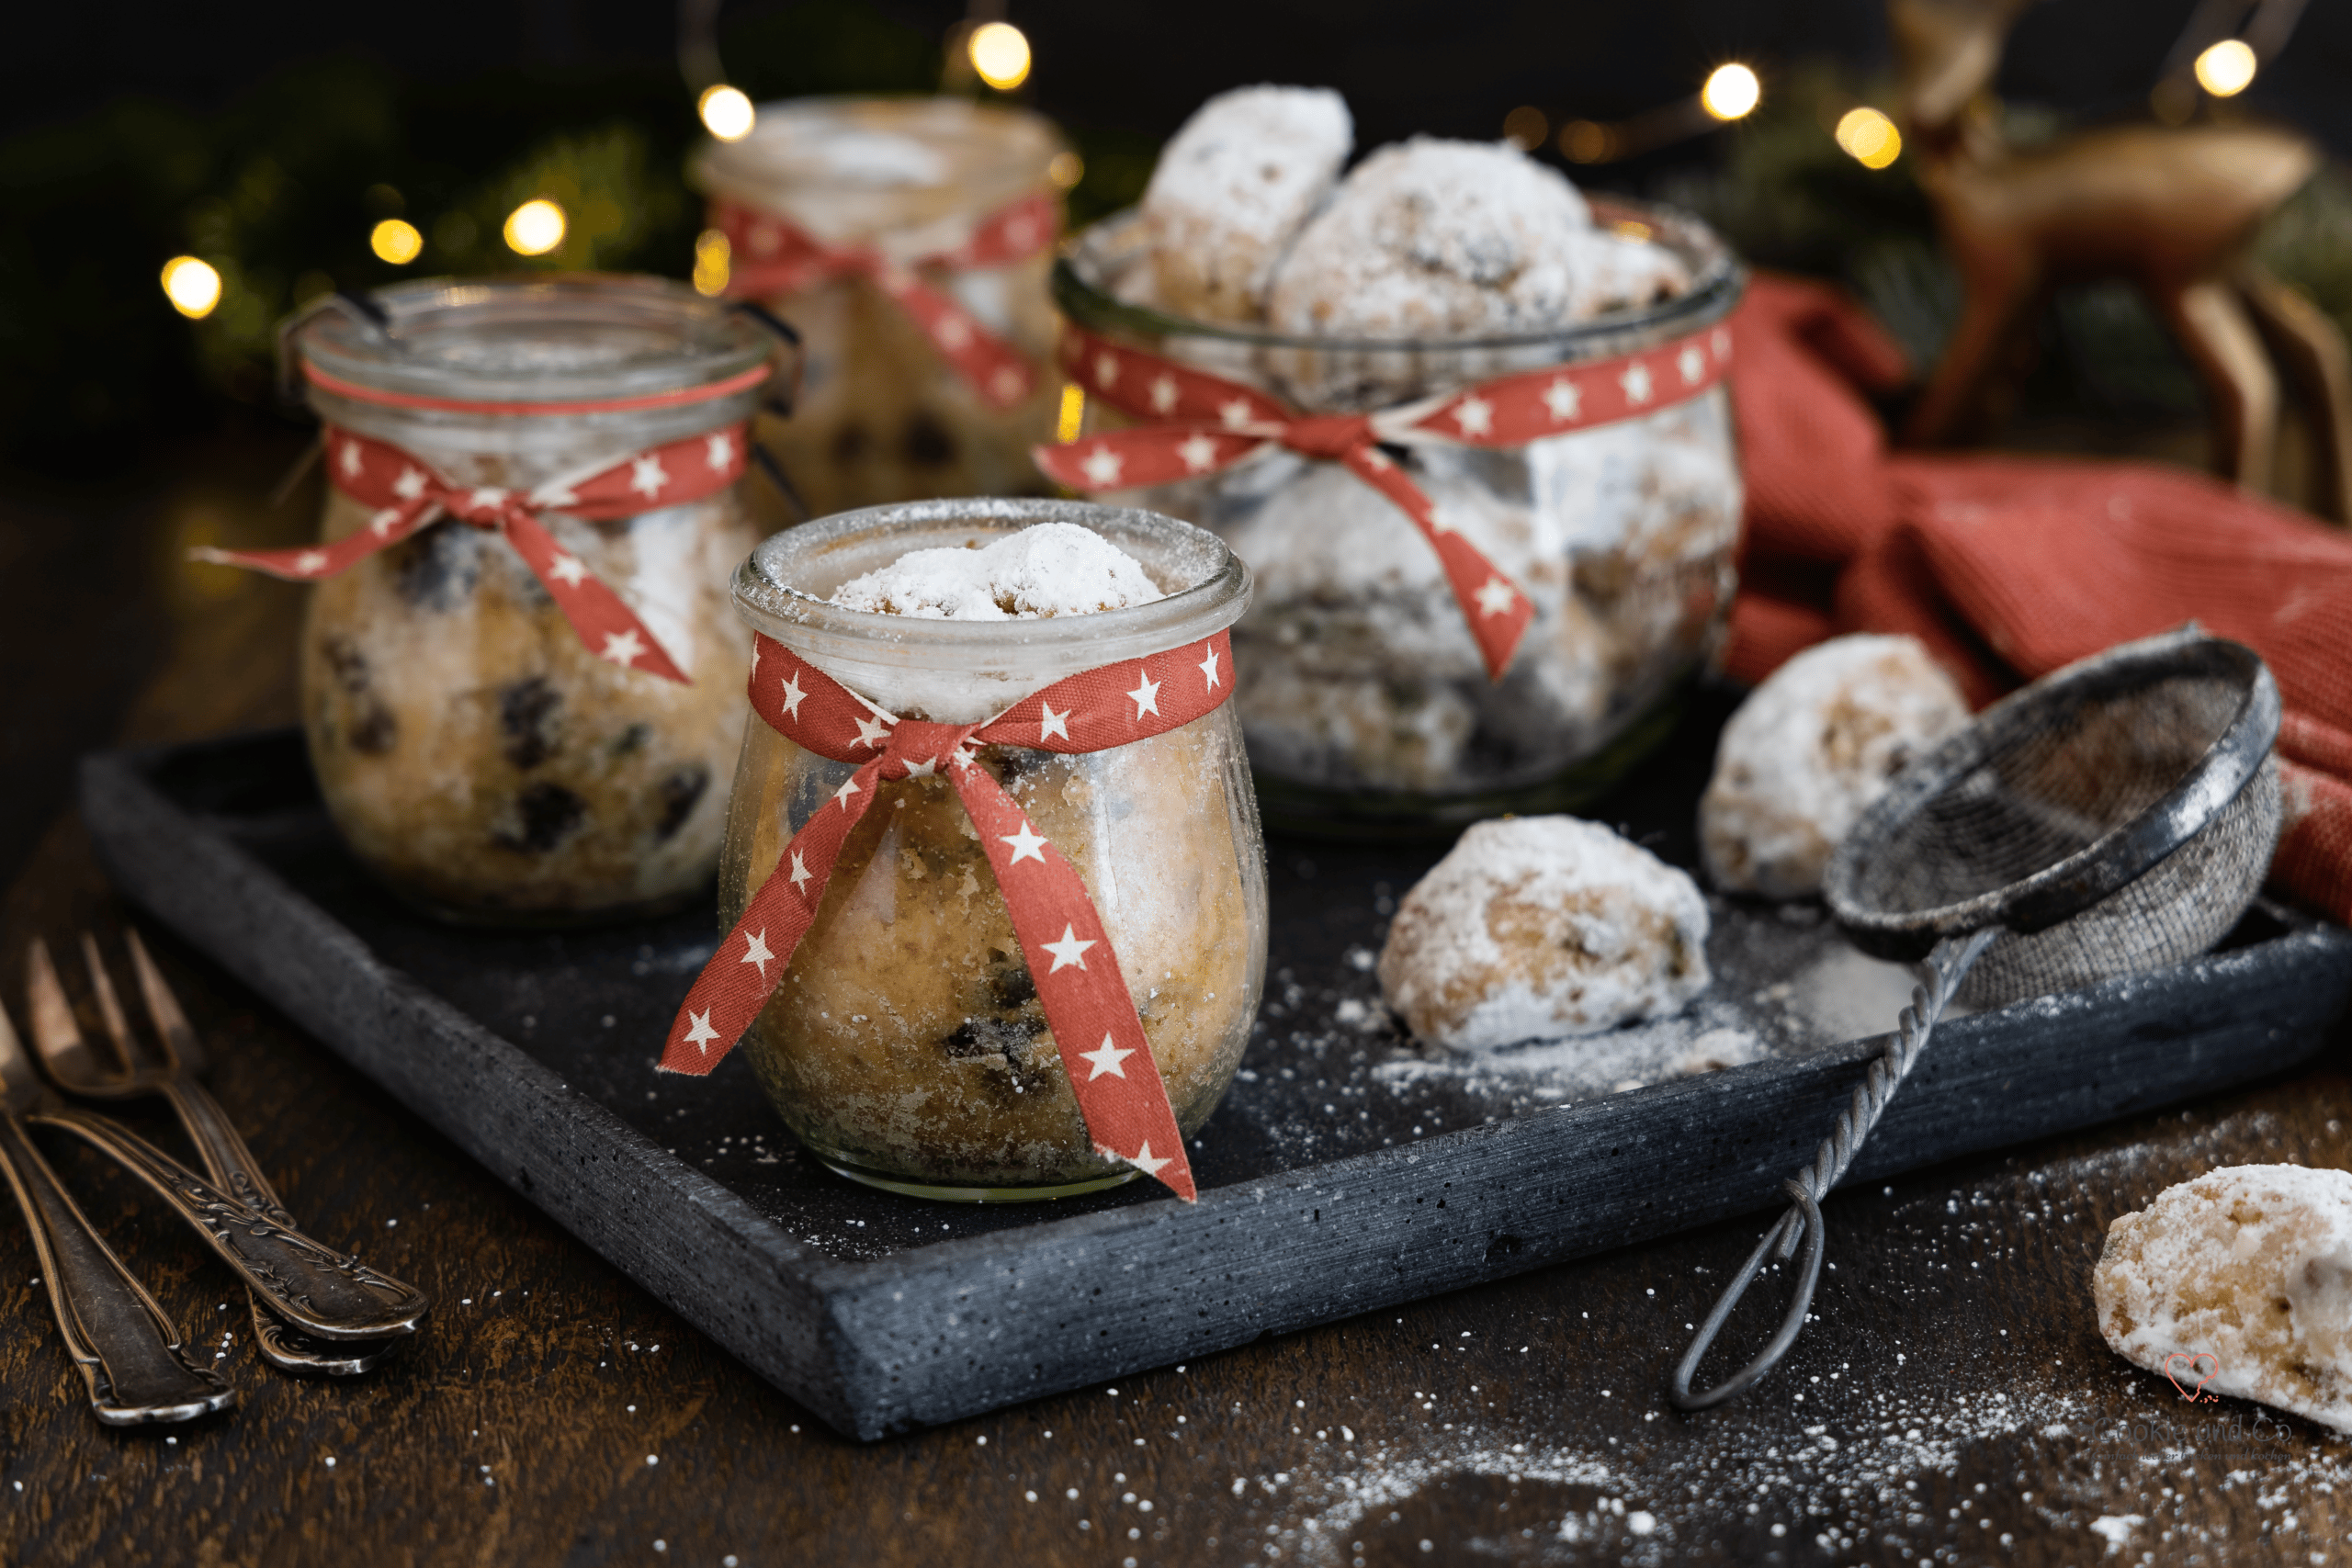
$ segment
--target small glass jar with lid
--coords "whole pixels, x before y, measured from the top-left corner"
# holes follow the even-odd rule
[[[960,1201],[1012,1201],[1081,1193],[1133,1179],[1138,1168],[1095,1146],[1061,1055],[1094,1043],[1057,1043],[975,824],[944,767],[884,784],[839,851],[814,919],[742,1043],[758,1080],[791,1131],[836,1172],[896,1191]],[[735,605],[747,623],[896,721],[975,724],[1069,676],[1143,660],[1212,639],[1243,613],[1250,592],[1248,570],[1208,533],[1153,513],[1065,501],[975,500],[922,502],[856,511],[769,537],[736,574]],[[1182,1135],[1206,1121],[1236,1073],[1263,986],[1269,925],[1262,840],[1233,705],[1221,701],[1188,722],[1102,750],[1069,752],[989,743],[975,755],[1027,818],[1023,826],[1074,866],[1099,916]],[[918,548],[976,547],[1025,526],[1057,521],[1091,529],[1140,563],[1167,596],[1141,605],[1050,618],[944,621],[848,608],[828,602],[839,586]],[[745,734],[720,879],[721,915],[731,927],[777,868],[794,837],[835,799],[857,767],[806,750],[755,717]]]
[[[728,606],[729,577],[762,534],[743,481],[750,418],[774,372],[775,339],[718,303],[659,278],[554,276],[403,285],[292,323],[287,344],[322,422],[329,487],[317,547],[277,558],[232,558],[315,583],[300,640],[301,703],[311,757],[328,811],[356,859],[407,903],[465,924],[564,924],[638,917],[689,903],[709,885],[723,835],[728,784],[742,729],[749,637]]]
[[[1059,382],[1049,367],[1056,327],[1046,282],[1076,160],[1049,121],[1026,111],[952,97],[796,99],[759,106],[754,129],[736,142],[708,141],[694,157],[690,174],[712,201],[699,283],[762,302],[792,323],[804,339],[805,374],[790,423],[763,434],[813,516],[883,502],[951,495],[1038,495],[1049,491],[1028,453],[1055,434]]]
[[[1211,377],[1289,409],[1309,433],[1368,416],[1386,459],[1432,506],[1436,525],[1480,552],[1477,576],[1464,580],[1384,491],[1326,454],[1238,418],[1266,443],[1245,459],[1221,465],[1214,420],[1201,430],[1204,474],[1133,487],[1089,483],[1094,492],[1182,517],[1217,533],[1254,569],[1259,593],[1234,634],[1241,719],[1268,820],[1297,831],[1349,834],[1461,823],[1498,813],[1576,809],[1670,728],[1682,682],[1710,657],[1728,615],[1744,491],[1724,371],[1743,269],[1702,222],[1667,209],[1595,198],[1598,222],[1668,252],[1689,278],[1672,299],[1512,336],[1418,341],[1291,336],[1261,326],[1204,322],[1132,302],[1148,254],[1134,213],[1106,219],[1072,241],[1053,278],[1057,303],[1073,328],[1064,356],[1083,385],[1093,344],[1136,354],[1115,387],[1088,390],[1084,435],[1155,423],[1146,399],[1162,397],[1149,361]],[[1472,630],[1488,604],[1465,591],[1491,572],[1532,608],[1523,632],[1498,671]],[[1501,417],[1504,392],[1539,412],[1540,431],[1507,443],[1474,439]]]

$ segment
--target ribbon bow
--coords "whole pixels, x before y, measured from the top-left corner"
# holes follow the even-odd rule
[[[1517,374],[1371,414],[1304,416],[1250,388],[1106,342],[1073,325],[1066,329],[1061,348],[1062,367],[1085,391],[1142,423],[1033,453],[1043,472],[1075,490],[1091,492],[1161,484],[1218,473],[1277,446],[1318,460],[1339,462],[1396,503],[1435,550],[1491,679],[1500,679],[1534,615],[1532,601],[1479,551],[1382,446],[1443,444],[1500,448],[1650,413],[1703,393],[1722,379],[1730,356],[1731,335],[1719,326],[1640,354]]]
[[[714,220],[729,243],[729,294],[763,297],[799,291],[835,278],[855,276],[870,281],[913,320],[955,370],[994,407],[1006,408],[1024,400],[1036,387],[1036,370],[1019,351],[991,333],[944,293],[921,281],[915,268],[964,269],[1002,267],[1035,255],[1052,243],[1058,225],[1053,200],[1035,192],[987,216],[964,244],[900,264],[869,245],[830,246],[781,217],[725,200],[713,204]]]
[[[946,725],[891,717],[767,637],[756,636],[749,694],[754,713],[778,733],[818,756],[862,765],[799,829],[684,998],[665,1043],[661,1069],[698,1076],[710,1072],[765,1007],[815,917],[841,850],[885,781],[940,775],[950,779],[971,819],[993,871],[1091,1138],[1099,1152],[1137,1167],[1191,1202],[1196,1194],[1178,1125],[1115,954],[1082,879],[974,756],[975,745],[1004,744],[1070,754],[1103,750],[1172,730],[1216,709],[1231,692],[1229,637],[1222,631],[1204,641],[1056,681],[982,724]]]
[[[420,458],[395,446],[328,425],[323,434],[330,482],[350,498],[375,510],[367,526],[337,541],[293,549],[241,552],[202,547],[190,552],[195,558],[262,570],[287,580],[308,581],[333,575],[412,536],[443,515],[505,536],[555,601],[587,649],[611,662],[688,685],[692,682],[616,592],[558,544],[538,518],[548,509],[587,520],[620,519],[708,496],[732,485],[746,466],[746,427],[739,425],[663,445],[522,493],[492,486],[455,486]]]

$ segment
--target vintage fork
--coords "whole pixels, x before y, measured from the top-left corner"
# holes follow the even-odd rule
[[[126,942],[141,996],[161,1048],[158,1063],[136,1041],[92,936],[82,933],[83,953],[96,999],[115,1049],[116,1064],[108,1066],[81,1040],[45,945],[36,939],[28,964],[43,1064],[52,1081],[72,1093],[102,1100],[161,1095],[177,1114],[213,1183],[274,1223],[292,1230],[295,1224],[225,1113],[199,1080],[208,1065],[202,1046],[135,931],[126,931]],[[257,1292],[248,1292],[255,1340],[265,1359],[282,1370],[346,1376],[367,1371],[398,1348],[404,1333],[376,1341],[332,1342],[302,1332],[270,1310]],[[38,1022],[47,1010],[56,1020],[45,1030]]]
[[[300,1233],[277,1209],[267,1213],[214,1186],[110,1119],[47,1096],[18,1109],[28,1121],[69,1131],[106,1154],[159,1194],[262,1299],[270,1311],[311,1336],[339,1343],[375,1340],[413,1332],[430,1306],[423,1293]],[[120,1075],[105,1075],[85,1044],[44,944],[36,941],[29,955],[28,984],[35,1050],[53,1076],[69,1084],[135,1080],[150,1068],[125,1025],[115,1037],[127,1055]],[[211,1123],[226,1131],[227,1120],[212,1106]],[[100,995],[111,999],[110,985]]]
[[[42,1064],[52,1081],[72,1093],[104,1100],[161,1095],[176,1112],[213,1183],[270,1221],[289,1230],[297,1228],[232,1124],[199,1080],[207,1064],[201,1044],[134,930],[125,934],[140,990],[159,1043],[161,1061],[152,1058],[133,1035],[94,939],[85,931],[82,949],[97,1005],[115,1049],[116,1063],[107,1064],[82,1039],[44,942],[35,940],[28,958],[28,980]],[[284,1371],[352,1376],[371,1369],[397,1348],[405,1333],[376,1341],[334,1342],[304,1333],[270,1310],[258,1292],[247,1292],[256,1342],[264,1358]]]
[[[118,1426],[184,1421],[233,1404],[236,1392],[210,1370],[195,1364],[184,1351],[178,1328],[89,1224],[26,1134],[17,1111],[41,1096],[42,1089],[6,1013],[0,1009],[0,1165],[27,1218],[41,1273],[62,1336],[86,1385],[93,1410],[102,1423]]]

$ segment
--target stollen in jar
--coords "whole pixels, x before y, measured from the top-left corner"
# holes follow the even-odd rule
[[[205,556],[315,584],[300,637],[301,705],[311,759],[326,808],[356,859],[397,896],[434,916],[465,924],[569,924],[655,914],[704,896],[722,842],[729,775],[742,730],[749,637],[728,609],[728,578],[761,534],[744,490],[750,420],[775,370],[776,340],[723,305],[665,280],[613,276],[403,284],[288,323],[288,360],[322,423],[327,499],[315,547]]]
[[[793,1134],[837,1173],[895,1191],[956,1201],[1012,1201],[1082,1193],[1148,1173],[1187,1199],[1194,1195],[1186,1145],[1235,1075],[1263,987],[1268,922],[1262,840],[1233,705],[1228,628],[1250,602],[1249,570],[1211,535],[1154,513],[1078,502],[994,499],[920,502],[858,511],[769,537],[735,577],[735,606],[758,635],[752,704],[721,873],[721,913],[730,929],[679,1011],[661,1063],[666,1070],[707,1074],[741,1038],[755,1077]],[[1047,618],[939,620],[851,609],[827,602],[841,585],[918,548],[972,547],[1049,521],[1084,525],[1136,560],[1167,596],[1141,605]]]
[[[1691,279],[1677,298],[1540,333],[1430,341],[1314,337],[1191,320],[1122,301],[1123,275],[1148,254],[1134,241],[1132,214],[1104,220],[1076,240],[1053,277],[1067,321],[1060,363],[1088,399],[1081,438],[1039,455],[1046,473],[1075,489],[1152,507],[1213,529],[1253,567],[1259,596],[1234,633],[1240,685],[1236,695],[1265,812],[1278,826],[1321,833],[1455,824],[1498,813],[1572,809],[1596,796],[1671,724],[1680,686],[1718,643],[1732,596],[1743,487],[1724,378],[1742,269],[1703,224],[1661,209],[1595,201],[1599,220],[1672,251]]]
[[[945,98],[813,98],[762,105],[754,130],[737,142],[707,141],[692,161],[691,176],[711,199],[701,283],[717,288],[719,261],[728,295],[763,301],[795,325],[806,343],[805,378],[791,423],[763,434],[813,516],[887,502],[952,495],[1048,493],[1028,453],[1054,434],[1060,384],[1048,365],[1056,325],[1046,286],[1071,155],[1049,122],[1026,111]]]

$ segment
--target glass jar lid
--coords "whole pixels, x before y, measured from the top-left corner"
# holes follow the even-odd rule
[[[690,160],[689,177],[707,195],[795,219],[838,243],[869,232],[991,210],[1048,184],[1054,161],[1067,148],[1050,122],[1031,112],[942,96],[897,98],[820,96],[760,105],[753,130],[737,142],[707,141]]]
[[[738,614],[755,629],[782,642],[865,696],[902,716],[920,715],[942,722],[975,722],[1000,711],[1028,692],[1086,669],[1146,656],[1212,636],[1240,618],[1255,587],[1250,570],[1218,537],[1187,523],[1146,510],[1051,499],[970,498],[895,503],[842,513],[769,536],[737,570],[732,590]],[[1075,615],[984,621],[934,619],[852,609],[830,603],[828,596],[854,577],[888,566],[911,549],[971,547],[1044,522],[1073,524],[1090,529],[1136,559],[1168,597],[1139,605]]]
[[[776,341],[750,320],[680,283],[649,276],[585,274],[422,280],[373,291],[368,298],[382,314],[380,326],[356,308],[315,309],[288,323],[286,346],[313,386],[371,401],[413,402],[420,406],[484,405],[484,412],[616,412],[700,400],[751,388],[765,378]]]

